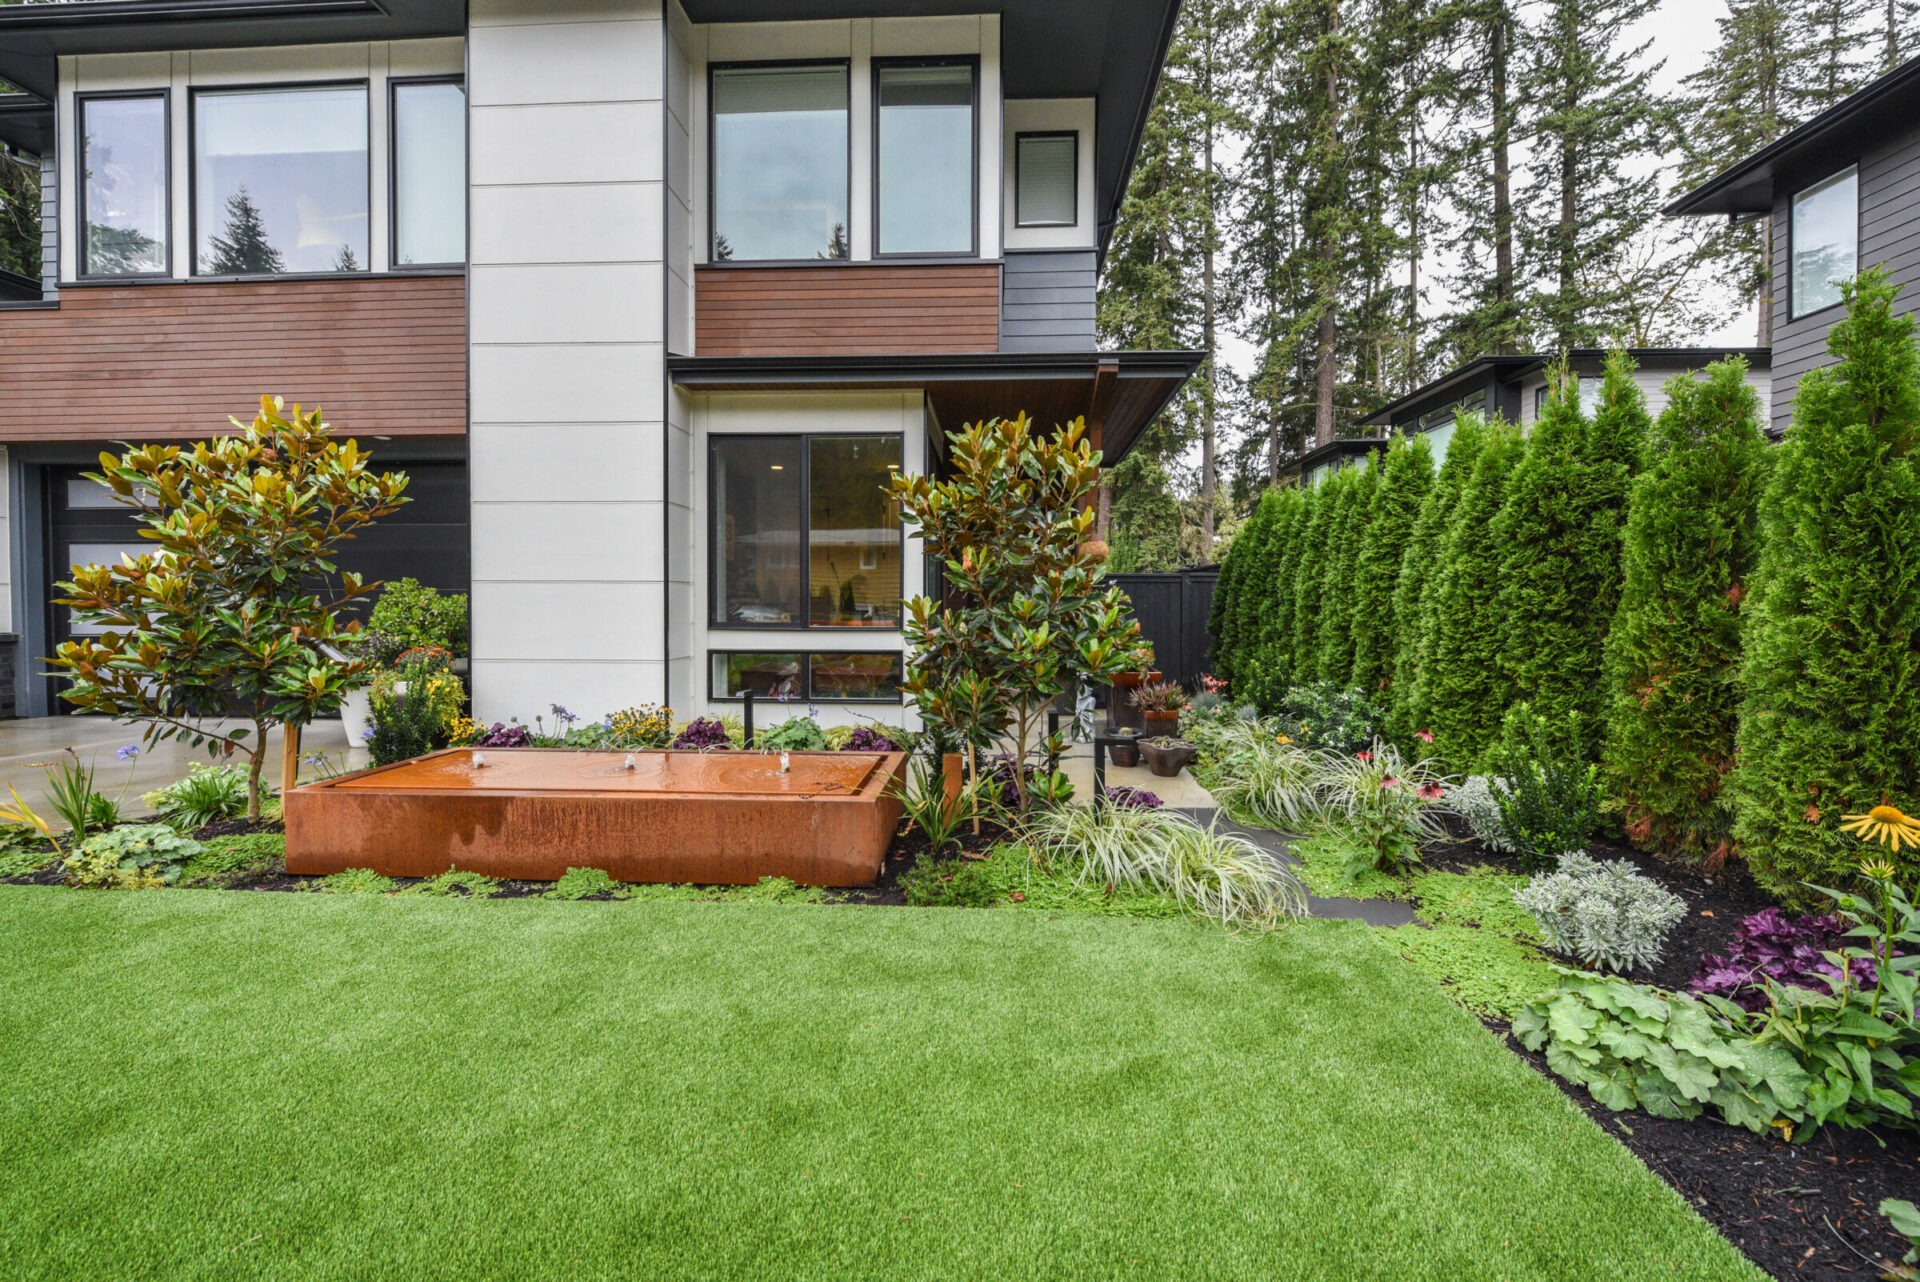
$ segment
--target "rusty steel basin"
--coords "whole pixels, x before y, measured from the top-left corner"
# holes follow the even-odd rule
[[[289,873],[323,875],[360,867],[394,877],[432,877],[453,868],[506,879],[555,880],[570,867],[596,867],[623,881],[747,885],[769,875],[817,886],[865,885],[875,881],[903,811],[894,789],[906,770],[904,753],[792,752],[788,772],[780,773],[780,754],[761,752],[588,752],[560,749],[460,749],[452,749],[295,788],[284,799]]]

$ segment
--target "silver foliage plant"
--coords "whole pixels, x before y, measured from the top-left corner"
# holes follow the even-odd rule
[[[1505,780],[1485,775],[1474,775],[1448,788],[1446,800],[1450,808],[1465,822],[1476,839],[1489,850],[1502,853],[1512,853],[1515,847],[1503,823],[1496,789],[1504,791],[1507,787]]]
[[[1557,872],[1539,874],[1515,894],[1516,902],[1539,922],[1545,941],[1556,950],[1579,957],[1584,963],[1616,972],[1657,964],[1666,935],[1686,912],[1683,902],[1622,860],[1596,861],[1583,854],[1562,855]]]

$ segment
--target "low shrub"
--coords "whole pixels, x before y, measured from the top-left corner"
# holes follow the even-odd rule
[[[544,898],[571,901],[602,898],[613,899],[625,899],[630,895],[627,887],[602,869],[594,868],[569,868],[544,893]]]
[[[756,737],[756,747],[769,751],[818,751],[827,749],[825,736],[817,721],[808,716],[796,716],[759,732]]]
[[[1362,691],[1346,688],[1336,683],[1324,681],[1290,687],[1280,699],[1274,719],[1303,745],[1349,754],[1364,750],[1385,732],[1387,710]]]
[[[339,873],[320,878],[310,884],[309,889],[319,893],[367,895],[381,895],[397,893],[397,884],[393,879],[364,868],[345,870]]]
[[[924,859],[917,862],[900,880],[907,903],[912,906],[973,908],[990,907],[1004,898],[992,872],[984,862],[964,859]]]
[[[1027,834],[1034,847],[1060,862],[1084,884],[1151,890],[1168,896],[1188,910],[1231,927],[1268,928],[1303,911],[1306,897],[1296,877],[1284,863],[1241,837],[1204,825],[1174,811],[1112,806],[1062,806],[1042,810],[1028,821]]]
[[[215,765],[195,764],[185,778],[143,795],[142,804],[156,811],[160,820],[182,831],[190,831],[212,823],[243,816],[247,808],[248,781],[245,770],[234,764]]]
[[[465,654],[468,630],[468,599],[465,594],[440,592],[409,577],[387,582],[369,616],[368,631],[378,636],[396,654],[418,647],[437,647],[455,654]]]
[[[369,698],[374,723],[369,744],[374,764],[383,765],[417,756],[448,744],[465,700],[464,687],[439,657],[421,657],[375,677]]]
[[[1493,751],[1495,771],[1505,786],[1492,789],[1506,836],[1525,870],[1551,867],[1560,856],[1584,851],[1597,826],[1601,796],[1599,769],[1580,754],[1579,741],[1571,726],[1557,729],[1522,703],[1508,712],[1500,740]]]
[[[1485,775],[1474,775],[1447,789],[1447,802],[1452,811],[1463,820],[1474,837],[1484,848],[1499,853],[1514,853],[1514,845],[1502,818],[1499,799],[1509,791],[1506,779]]]
[[[1767,1008],[1771,983],[1826,991],[1842,972],[1827,955],[1843,946],[1846,927],[1835,913],[1793,916],[1771,907],[1742,921],[1725,953],[1705,955],[1688,986],[1693,993],[1725,998],[1754,1013]],[[1878,977],[1874,960],[1863,958],[1851,962],[1856,984],[1873,985]]]
[[[1651,967],[1659,961],[1665,936],[1685,913],[1684,902],[1635,870],[1627,860],[1596,861],[1583,854],[1564,855],[1556,872],[1539,875],[1514,895],[1516,902],[1537,920],[1547,944],[1560,952],[1579,957],[1583,962],[1615,971]]]
[[[286,838],[281,833],[248,833],[215,837],[203,842],[201,852],[187,859],[179,885],[212,885],[233,874],[268,870],[284,863]]]
[[[69,885],[88,888],[156,888],[177,883],[187,863],[202,850],[200,843],[162,823],[124,826],[93,835],[66,857],[64,864]]]
[[[729,738],[727,728],[719,718],[695,718],[682,728],[671,742],[670,747],[679,750],[699,750],[722,749],[729,747]]]

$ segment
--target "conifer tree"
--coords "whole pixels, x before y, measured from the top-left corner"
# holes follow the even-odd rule
[[[1354,578],[1352,685],[1370,693],[1390,689],[1399,623],[1395,611],[1400,568],[1433,481],[1431,445],[1424,435],[1394,440],[1378,463],[1380,468]]]
[[[1920,528],[1920,354],[1915,350],[1913,318],[1894,314],[1896,289],[1877,267],[1844,288],[1849,315],[1829,332],[1828,347],[1839,364],[1801,376],[1793,422],[1778,452],[1760,510],[1761,549],[1746,620],[1737,767],[1732,778],[1737,842],[1763,885],[1783,896],[1806,899],[1802,881],[1837,888],[1850,886],[1863,848],[1838,830],[1842,816],[1885,803],[1920,811]],[[1920,860],[1911,849],[1895,857],[1904,885],[1920,885]]]
[[[1492,530],[1505,502],[1509,480],[1525,449],[1517,430],[1499,422],[1488,426],[1485,440],[1449,520],[1440,560],[1443,569],[1431,590],[1432,634],[1423,681],[1426,721],[1435,736],[1435,751],[1459,771],[1475,766],[1497,739],[1506,708],[1512,703],[1511,686],[1500,665],[1502,545]]]
[[[1642,471],[1653,424],[1634,373],[1636,366],[1625,352],[1615,350],[1607,355],[1598,400],[1581,452],[1588,485],[1581,498],[1594,518],[1584,559],[1594,581],[1594,645],[1601,649],[1620,597],[1623,576],[1622,552],[1633,480]]]
[[[1367,466],[1343,468],[1336,476],[1346,478],[1340,492],[1320,588],[1317,651],[1312,665],[1317,679],[1345,686],[1351,682],[1354,656],[1353,623],[1359,553],[1368,536],[1368,522],[1379,473],[1372,461]]]
[[[1655,427],[1650,468],[1634,484],[1624,551],[1625,588],[1606,645],[1605,684],[1609,703],[1605,763],[1614,790],[1624,805],[1627,832],[1642,848],[1707,858],[1715,866],[1729,854],[1734,816],[1723,786],[1734,761],[1742,601],[1758,554],[1757,511],[1768,460],[1757,395],[1746,381],[1746,363],[1737,359],[1709,366],[1703,381],[1682,374],[1666,385],[1670,401]]]
[[[1289,683],[1294,661],[1292,652],[1295,572],[1299,564],[1297,537],[1308,500],[1307,493],[1289,486],[1275,492],[1273,521],[1251,601],[1254,671],[1250,680],[1242,683],[1244,698],[1264,710],[1271,710]]]
[[[1457,421],[1440,469],[1425,499],[1400,563],[1394,603],[1396,627],[1391,690],[1391,710],[1394,736],[1402,740],[1427,727],[1430,715],[1424,691],[1431,662],[1438,584],[1444,567],[1443,556],[1452,513],[1464,491],[1492,430],[1480,415],[1462,415]]]
[[[226,201],[227,219],[223,234],[209,238],[213,253],[204,261],[203,270],[211,275],[250,275],[285,272],[284,258],[268,237],[263,219],[245,186],[241,186]]]
[[[1330,546],[1337,502],[1337,475],[1319,485],[1302,491],[1306,500],[1298,525],[1300,531],[1289,572],[1294,602],[1289,628],[1287,684],[1298,684],[1316,679],[1318,635],[1317,624],[1321,616],[1320,581]]]
[[[1242,678],[1255,640],[1254,627],[1259,610],[1257,585],[1276,514],[1274,495],[1270,490],[1263,498],[1234,542],[1222,569],[1209,627],[1214,643],[1212,664],[1215,677],[1232,682]]]

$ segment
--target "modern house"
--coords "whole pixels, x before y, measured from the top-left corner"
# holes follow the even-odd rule
[[[1920,134],[1920,58],[1901,65],[1813,119],[1672,202],[1664,212],[1673,216],[1723,216],[1739,222],[1771,219],[1773,249],[1772,334],[1773,369],[1772,430],[1778,436],[1791,422],[1798,379],[1808,370],[1831,363],[1825,339],[1841,312],[1840,284],[1863,267],[1881,265],[1905,291],[1897,306],[1910,312],[1920,308]]]
[[[937,469],[946,430],[1022,409],[1046,425],[1083,415],[1110,461],[1123,454],[1199,362],[1194,352],[1100,352],[1094,338],[1094,288],[1177,14],[1174,0],[96,0],[0,8],[0,78],[25,92],[0,102],[0,138],[41,157],[47,253],[41,281],[0,281],[0,445],[6,453],[0,629],[16,636],[10,710],[28,716],[59,710],[38,659],[73,630],[50,587],[74,561],[108,559],[135,542],[126,514],[80,474],[114,441],[205,438],[270,392],[313,407],[412,478],[412,504],[353,551],[353,568],[472,592],[472,694],[482,720],[664,701],[684,716],[724,708],[747,689],[817,703],[827,720],[901,716],[901,599],[928,585],[928,568],[881,489],[891,470]]]

